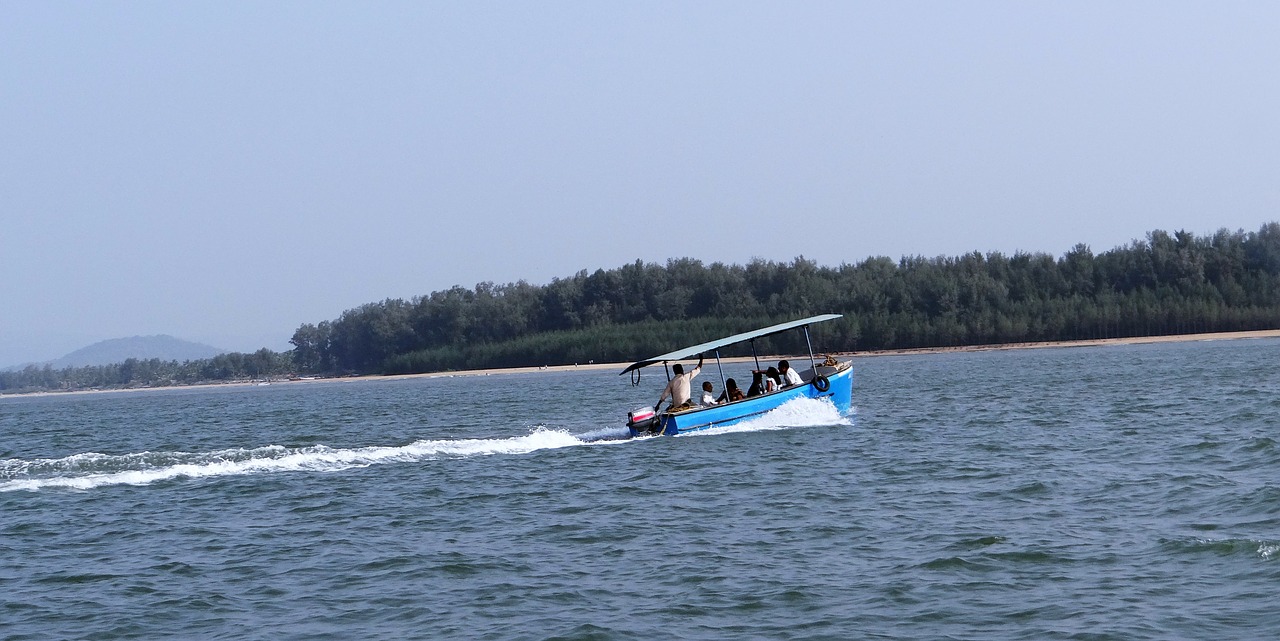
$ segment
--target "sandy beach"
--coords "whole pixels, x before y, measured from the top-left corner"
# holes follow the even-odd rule
[[[925,354],[1000,350],[1097,346],[1110,345],[1128,345],[1179,342],[1251,339],[1280,337],[1280,329],[1268,330],[1190,334],[1067,341],[1037,342],[927,348],[892,350],[879,350],[844,354],[857,357],[912,354]]]
[[[2,394],[0,398],[84,394],[106,394],[148,391],[311,384],[356,384],[364,382],[425,378],[459,377],[577,371],[582,370],[611,370],[620,371],[631,363],[590,363],[582,364],[465,370],[412,374],[289,379],[273,380],[265,384],[260,381],[241,381],[156,387],[35,392],[16,394]],[[1280,330],[1265,330],[1084,340],[1039,342],[846,352],[829,352],[833,357],[854,359],[917,354],[943,354],[981,351],[1122,345],[1198,341],[1236,340],[1280,337]],[[797,359],[797,355],[760,355],[760,363],[774,363],[783,358]],[[723,363],[751,362],[751,357],[722,358]]]

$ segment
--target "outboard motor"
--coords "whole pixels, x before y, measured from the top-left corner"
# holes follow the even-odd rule
[[[655,410],[651,407],[645,407],[629,412],[627,425],[633,435],[652,431],[657,427],[658,418]]]

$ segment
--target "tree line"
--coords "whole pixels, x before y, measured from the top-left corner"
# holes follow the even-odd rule
[[[843,313],[845,318],[812,328],[820,349],[847,351],[1066,340],[1274,328],[1280,326],[1280,223],[1272,222],[1253,232],[1223,230],[1203,238],[1188,232],[1152,231],[1143,239],[1097,255],[1081,243],[1059,258],[1043,253],[972,253],[956,257],[875,257],[830,268],[801,257],[789,262],[757,260],[741,266],[679,258],[662,265],[638,261],[612,270],[582,271],[546,285],[481,283],[472,289],[457,287],[408,300],[391,299],[349,310],[333,321],[302,325],[292,337],[294,363],[307,371],[400,373],[465,368],[632,360],[775,322],[826,312]],[[778,337],[768,349],[797,351],[799,337]]]
[[[409,373],[483,367],[508,367],[632,360],[777,322],[830,311],[845,317],[811,328],[816,351],[850,351],[1069,340],[1280,328],[1280,223],[1271,222],[1252,232],[1222,230],[1207,236],[1157,230],[1130,244],[1097,254],[1081,243],[1059,257],[1043,253],[971,253],[954,257],[875,257],[831,267],[801,257],[785,262],[754,260],[745,265],[707,264],[692,258],[670,259],[664,265],[639,261],[609,270],[584,271],[543,285],[481,283],[470,289],[458,286],[408,300],[390,299],[347,310],[336,319],[302,325],[292,335],[293,350],[280,354],[265,350],[216,367],[205,361],[145,365],[169,384],[242,376],[250,372],[325,374]],[[109,366],[98,379],[61,369],[0,374],[0,391],[26,387],[79,385],[89,379],[114,381],[103,385],[137,385],[140,367]],[[757,345],[762,351],[805,352],[804,336],[780,335]]]
[[[0,393],[44,391],[161,387],[233,381],[278,378],[290,375],[295,369],[291,352],[276,352],[265,348],[253,353],[226,353],[207,359],[180,362],[175,360],[147,359],[127,359],[120,363],[106,365],[54,368],[48,365],[29,365],[17,371],[0,371]]]

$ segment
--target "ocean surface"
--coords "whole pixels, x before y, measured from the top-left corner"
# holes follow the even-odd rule
[[[627,411],[654,402],[664,381],[655,369],[635,386],[612,370],[424,379],[275,384],[271,386],[0,398],[0,640],[26,639],[977,639],[1271,639],[1280,629],[1280,339],[855,358],[854,412],[845,416],[817,400],[787,406],[750,424],[693,435],[618,441]]]

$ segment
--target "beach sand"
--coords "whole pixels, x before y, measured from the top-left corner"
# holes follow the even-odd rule
[[[911,354],[925,354],[998,350],[1099,346],[1106,345],[1128,345],[1160,343],[1269,338],[1280,337],[1280,329],[1268,330],[1190,334],[1084,340],[1017,343],[894,350],[882,350],[852,353],[855,357]]]
[[[997,350],[1079,347],[1091,346],[1250,339],[1280,337],[1280,330],[1261,330],[1257,331],[1210,333],[1069,341],[1038,342],[849,352],[829,352],[833,357],[853,359],[910,354],[940,354]],[[426,378],[484,376],[529,373],[598,370],[613,370],[619,372],[631,363],[589,363],[589,364],[555,365],[536,367],[499,368],[396,375],[375,375],[271,381],[268,385],[334,384],[357,384],[362,382]],[[185,390],[207,388],[254,387],[264,385],[258,381],[237,381],[233,382],[158,387],[38,392],[0,395],[0,398],[78,394],[102,394],[165,390]],[[763,355],[758,358],[761,363],[774,363],[783,358],[797,359],[799,356]],[[751,357],[722,358],[723,363],[751,362]]]

